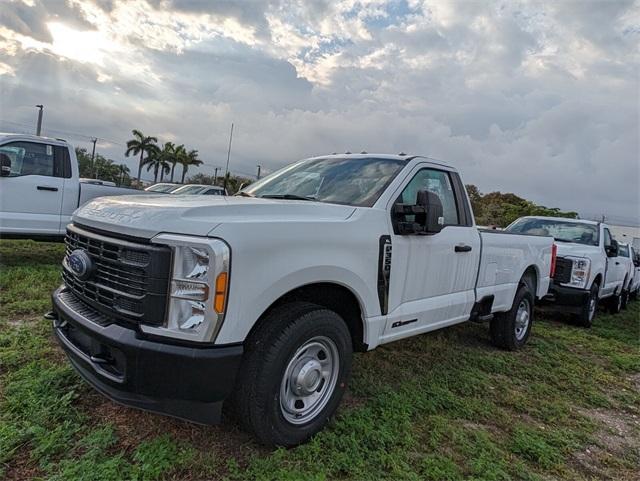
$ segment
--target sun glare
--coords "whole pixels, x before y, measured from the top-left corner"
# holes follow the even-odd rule
[[[101,31],[83,31],[75,30],[61,23],[51,22],[47,24],[53,38],[51,49],[52,52],[63,57],[83,62],[102,64],[106,52],[111,49],[110,43]]]

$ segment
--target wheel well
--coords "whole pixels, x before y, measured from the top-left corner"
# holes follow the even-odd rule
[[[284,304],[297,301],[305,301],[319,305],[335,312],[344,320],[348,327],[352,338],[354,351],[366,351],[367,347],[364,341],[363,316],[359,301],[349,289],[341,285],[330,283],[315,283],[299,287],[283,295],[273,303],[269,307],[260,317],[252,331],[258,327],[269,312],[275,308]]]
[[[597,274],[594,280],[592,285],[594,284],[598,284],[596,285],[601,286],[602,282],[602,278],[601,274]]]
[[[521,278],[520,284],[524,283],[525,278],[529,278],[531,281],[531,286],[533,290],[532,294],[535,299],[537,295],[537,289],[538,275],[536,267],[533,265],[529,265],[525,270]]]

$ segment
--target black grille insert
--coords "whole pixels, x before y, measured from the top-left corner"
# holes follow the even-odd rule
[[[566,283],[570,282],[571,277],[572,265],[572,261],[563,257],[556,257],[556,263],[554,279],[554,283]]]
[[[80,299],[105,315],[116,320],[154,324],[160,324],[164,321],[171,260],[171,250],[167,247],[133,242],[105,236],[74,225],[69,225],[65,239],[67,256],[76,249],[82,249],[89,255],[95,267],[93,275],[88,280],[81,280],[70,270],[63,268],[63,279],[68,288]]]

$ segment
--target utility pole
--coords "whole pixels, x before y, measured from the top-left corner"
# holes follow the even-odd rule
[[[220,169],[219,167],[215,167],[214,170],[214,185],[216,185],[217,181],[217,174],[219,169]]]
[[[232,121],[231,128],[229,142],[228,149],[228,153],[226,165],[225,172],[223,187],[226,191],[228,176],[228,172],[230,156],[232,141],[233,131],[234,127],[234,123]]]
[[[35,106],[39,109],[38,116],[36,134],[38,136],[42,135],[41,134],[42,123],[43,113],[43,107],[45,107],[41,104],[39,104]]]
[[[95,157],[95,153],[97,138],[94,137],[92,141],[93,145],[91,158],[92,164],[92,168],[94,172],[94,178],[98,179],[97,178],[97,171],[94,159]]]
[[[257,165],[257,180],[260,180],[261,172],[261,165]]]

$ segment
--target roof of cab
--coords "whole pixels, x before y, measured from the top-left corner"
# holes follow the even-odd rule
[[[406,154],[402,153],[398,154],[388,154],[363,152],[355,153],[346,152],[344,153],[334,153],[326,155],[315,156],[304,160],[311,160],[329,158],[346,158],[356,160],[360,159],[373,158],[385,159],[402,160],[408,162],[418,158],[423,159],[428,162],[453,169],[452,165],[441,160],[432,158],[427,156],[411,154]]]
[[[10,133],[6,133],[0,132],[0,142],[11,140],[22,140],[29,141],[48,142],[57,144],[62,145],[68,145],[68,142],[63,139],[46,137],[44,136],[39,136],[31,134]]]
[[[587,224],[596,225],[600,224],[600,222],[591,220],[584,219],[566,218],[562,217],[544,216],[523,216],[522,219],[537,219],[552,220],[556,220],[566,222],[571,222]]]

